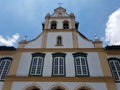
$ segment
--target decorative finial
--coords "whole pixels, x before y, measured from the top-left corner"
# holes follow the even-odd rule
[[[26,34],[23,39],[24,40],[26,40],[27,36]]]
[[[25,35],[23,39],[20,41],[23,43],[27,42],[26,41],[27,35]]]
[[[96,34],[94,34],[94,39],[95,41],[99,41],[99,40]]]
[[[62,4],[64,4],[60,2],[58,4],[60,8]]]

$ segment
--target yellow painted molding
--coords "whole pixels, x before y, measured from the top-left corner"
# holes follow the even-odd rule
[[[113,82],[108,82],[106,83],[107,89],[108,90],[117,90],[116,87],[115,83]]]
[[[17,52],[104,52],[104,49],[100,48],[19,48],[18,47]]]
[[[74,48],[78,48],[78,41],[77,32],[75,31],[72,33],[73,37],[73,46]]]
[[[95,47],[98,48],[102,48],[103,47],[102,42],[103,41],[94,41]]]
[[[0,55],[14,55],[16,52],[17,51],[0,51]]]
[[[98,52],[100,60],[101,66],[103,73],[104,76],[111,76],[112,78],[112,76],[109,65],[107,60],[106,53],[104,52]]]
[[[47,32],[46,31],[42,33],[42,39],[41,48],[46,48],[47,38]]]
[[[62,19],[70,19],[70,16],[64,16],[60,17],[50,17],[50,19],[59,19],[57,18]]]
[[[120,55],[120,50],[106,50],[106,53],[109,55]]]
[[[14,56],[10,69],[8,73],[8,75],[16,75],[17,70],[18,68],[21,55],[21,52],[16,52],[14,55]]]
[[[2,88],[2,90],[11,90],[12,86],[12,83],[14,82],[5,82]]]
[[[42,31],[45,32],[73,32],[75,31],[78,32],[74,29],[46,29]]]
[[[6,81],[12,82],[17,81],[21,82],[26,81],[34,81],[49,82],[114,82],[114,78],[112,77],[46,77],[32,76],[20,76],[22,77],[18,76],[19,77],[15,76],[7,76],[6,79]]]

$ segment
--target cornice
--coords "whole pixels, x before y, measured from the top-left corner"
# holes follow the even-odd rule
[[[107,55],[120,55],[120,50],[106,50]]]
[[[15,76],[7,76],[5,80],[5,81],[9,82],[8,81],[12,82],[17,81],[23,82],[24,81],[33,81],[48,82],[115,82],[113,77],[46,77],[32,76],[17,76],[19,77]]]
[[[4,51],[0,51],[0,55],[14,55],[16,51],[6,51],[2,50]]]
[[[102,48],[19,48],[15,51],[20,52],[104,52],[104,49]]]
[[[75,29],[44,29],[43,32],[75,32],[76,31],[77,33],[77,30]]]

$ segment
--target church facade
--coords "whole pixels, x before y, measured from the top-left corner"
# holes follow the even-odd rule
[[[24,39],[20,42],[19,43],[18,48],[2,46],[0,46],[0,90],[120,90],[120,46],[108,46],[104,48],[102,46],[102,41],[101,41],[97,38],[94,39],[96,40],[90,40],[78,31],[78,28],[79,22],[75,21],[75,17],[73,13],[67,14],[65,9],[63,7],[59,7],[55,9],[54,8],[54,13],[52,15],[48,14],[46,15],[45,20],[42,24],[43,29],[41,33],[35,39],[28,41]]]

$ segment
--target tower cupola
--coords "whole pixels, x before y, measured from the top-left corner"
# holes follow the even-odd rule
[[[74,30],[78,28],[79,27],[75,27],[78,26],[79,23],[75,21],[75,15],[73,13],[67,14],[66,9],[64,9],[64,8],[60,6],[61,7],[59,7],[55,9],[54,8],[54,13],[52,14],[47,14],[45,18],[45,22],[43,24],[43,31],[45,29],[46,30],[53,29],[51,30],[56,29],[57,31],[57,29],[61,30],[70,29],[74,29]]]

